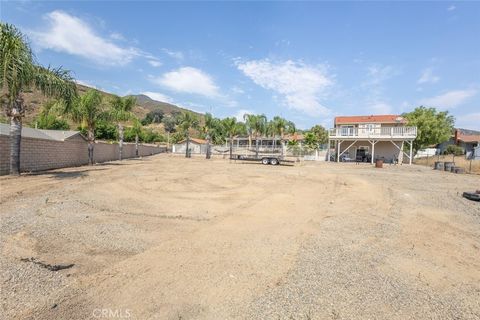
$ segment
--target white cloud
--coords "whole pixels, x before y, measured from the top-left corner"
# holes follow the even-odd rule
[[[452,11],[456,9],[456,6],[454,5],[452,5],[447,8],[448,11]]]
[[[130,47],[126,48],[119,46],[107,39],[101,37],[84,21],[76,17],[62,11],[57,10],[47,14],[45,17],[49,24],[46,30],[40,31],[31,31],[30,34],[33,41],[37,46],[43,49],[49,49],[61,52],[65,52],[85,58],[99,63],[111,65],[123,65],[128,63],[136,56],[141,55],[138,49]]]
[[[431,107],[446,108],[444,109],[450,108],[454,108],[462,104],[470,98],[477,94],[477,90],[473,89],[466,89],[464,90],[453,90],[440,95],[420,100],[420,104]]]
[[[151,92],[145,91],[147,92],[141,92],[141,94],[145,95],[152,99],[157,101],[164,102],[173,103],[173,99],[170,97],[161,93],[157,92]]]
[[[220,96],[219,89],[214,82],[211,76],[199,69],[191,67],[183,67],[164,74],[160,77],[152,79],[154,82],[172,90],[180,92],[202,95],[211,98]]]
[[[244,122],[244,115],[247,114],[254,114],[255,112],[251,110],[245,109],[241,109],[237,111],[234,116],[237,120],[238,121]]]
[[[282,62],[273,62],[268,59],[262,60],[253,60],[244,62],[237,60],[236,63],[238,69],[240,70],[256,84],[266,89],[272,90],[277,94],[281,95],[283,102],[290,108],[298,110],[313,116],[330,114],[330,110],[321,104],[320,100],[325,94],[326,90],[333,82],[327,75],[323,67],[317,67],[308,65],[300,61],[293,61],[289,60]]]
[[[175,51],[164,48],[161,50],[163,51],[168,55],[173,58],[177,60],[183,60],[184,58],[184,54],[180,51]]]
[[[155,67],[159,67],[162,66],[162,62],[161,62],[158,60],[148,60],[148,62],[151,66]]]
[[[417,81],[418,84],[429,83],[435,83],[439,81],[440,79],[439,77],[434,75],[433,73],[433,69],[432,68],[428,68],[423,70],[421,75],[419,79]]]

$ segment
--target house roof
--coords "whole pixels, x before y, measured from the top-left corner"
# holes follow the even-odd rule
[[[480,135],[459,135],[456,139],[464,142],[480,142]]]
[[[26,127],[22,127],[22,137],[38,139],[50,140],[59,141],[64,141],[78,135],[84,138],[79,131],[71,131],[53,130],[49,130],[37,129]],[[0,135],[10,135],[10,125],[6,124],[0,124]]]
[[[344,124],[365,123],[406,123],[406,119],[399,115],[370,115],[368,116],[343,116],[335,117],[335,124]]]
[[[201,144],[206,144],[207,142],[207,140],[196,138],[190,138],[189,140],[194,143]],[[181,141],[180,140],[179,144],[186,142],[186,139],[185,139]]]

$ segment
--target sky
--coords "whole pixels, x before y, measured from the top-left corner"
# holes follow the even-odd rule
[[[244,113],[263,113],[270,118],[279,115],[295,122],[299,128],[307,129],[316,124],[332,128],[334,116],[341,115],[400,114],[421,105],[448,111],[456,117],[456,127],[480,130],[480,2],[241,2],[77,1],[24,1],[0,2],[0,21],[16,25],[28,38],[38,61],[42,65],[61,66],[72,71],[78,82],[120,95],[145,94],[154,99],[171,103],[200,112],[209,112],[218,117],[235,116],[241,119]]]

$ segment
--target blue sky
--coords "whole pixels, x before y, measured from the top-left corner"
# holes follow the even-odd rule
[[[331,128],[335,115],[349,115],[403,113],[421,105],[431,106],[450,111],[457,119],[457,126],[480,130],[480,3],[470,2],[235,2],[202,2],[50,1],[1,2],[1,20],[15,25],[28,35],[40,64],[64,67],[73,71],[77,81],[120,95],[144,93],[156,99],[169,102],[201,112],[211,112],[217,117],[240,116],[244,113],[264,113],[268,116],[280,115],[292,120],[302,129],[318,123]]]

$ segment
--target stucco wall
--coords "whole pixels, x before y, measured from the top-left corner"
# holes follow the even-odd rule
[[[402,162],[403,158],[400,150],[393,145],[390,141],[380,141],[375,144],[374,159],[383,157],[385,160],[389,161],[395,158]],[[369,152],[367,153],[372,154],[372,144],[368,141],[358,141],[352,145],[348,151],[351,158],[355,159],[356,154],[353,154],[353,149],[357,149],[361,146],[368,147]],[[343,141],[341,147],[341,152],[343,152],[346,148],[350,146],[351,142],[347,141]],[[401,148],[402,141],[394,141]]]
[[[88,144],[83,138],[77,136],[65,141],[59,141],[28,138],[23,137],[21,143],[20,167],[22,172],[39,171],[67,167],[84,165],[88,164]],[[94,162],[99,163],[109,161],[118,160],[119,156],[119,149],[118,144],[112,144],[104,142],[96,142],[94,149]],[[6,135],[0,135],[0,175],[4,175],[9,173],[10,138]],[[152,145],[139,145],[139,156],[145,156],[165,152],[165,147],[160,147]],[[125,142],[123,150],[123,159],[135,157],[135,144]]]

